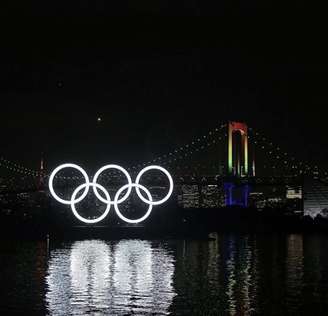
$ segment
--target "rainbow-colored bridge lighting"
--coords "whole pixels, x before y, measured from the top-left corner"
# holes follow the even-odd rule
[[[228,174],[236,176],[248,176],[248,129],[245,123],[230,121],[228,127]],[[241,152],[239,156],[238,153],[233,151],[233,147],[235,147],[233,141],[233,134],[240,131],[241,137]]]

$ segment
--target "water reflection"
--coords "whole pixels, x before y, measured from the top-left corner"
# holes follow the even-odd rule
[[[53,250],[50,257],[47,280],[48,292],[46,296],[47,306],[50,314],[55,315],[70,314],[75,315],[96,314],[94,313],[115,315],[146,314],[156,311],[157,315],[166,314],[175,294],[172,284],[174,265],[173,258],[169,251],[160,245],[154,247],[149,241],[131,240],[123,240],[116,243],[108,243],[98,240],[91,240],[87,241],[77,241],[70,246],[60,250]]]
[[[101,310],[109,308],[108,302],[107,291],[109,288],[110,282],[109,278],[110,274],[110,269],[111,259],[109,246],[103,242],[99,241],[85,241],[75,243],[72,247],[70,258],[70,272],[72,297],[69,304],[74,307],[74,311],[82,311],[84,315],[89,310]]]
[[[212,234],[212,241],[191,241],[183,243],[180,251],[178,250],[175,278],[175,288],[178,294],[174,299],[174,303],[171,308],[172,314],[176,314],[181,315],[186,314],[191,315],[200,313],[204,315],[254,315],[258,309],[259,288],[258,285],[259,274],[258,269],[258,246],[256,242],[256,238],[251,236],[243,236],[230,234],[226,235]]]
[[[291,312],[297,313],[300,308],[301,302],[298,298],[302,295],[302,288],[304,271],[303,258],[303,239],[302,235],[291,234],[287,239],[287,249],[286,268],[287,296],[287,300],[286,305],[292,306]]]
[[[228,297],[228,302],[229,306],[228,310],[230,315],[234,315],[236,311],[235,286],[236,288],[236,272],[235,274],[236,267],[235,258],[236,252],[235,247],[235,243],[234,239],[230,237],[229,240],[228,247],[229,257],[226,263],[228,279],[227,285],[227,289],[226,293]]]
[[[304,234],[258,234],[250,235],[228,234],[211,234],[211,240],[178,240],[167,242],[136,240],[109,241],[91,240],[54,244],[50,240],[50,251],[47,252],[47,242],[0,242],[0,298],[0,315],[22,314],[31,315],[158,315],[278,315],[325,315],[328,308],[328,237],[324,235]]]

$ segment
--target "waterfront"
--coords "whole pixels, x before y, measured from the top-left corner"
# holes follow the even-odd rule
[[[328,286],[328,236],[319,234],[246,234],[211,234],[209,240],[144,240],[134,239],[104,240],[98,239],[62,241],[52,239],[40,241],[1,241],[1,273],[0,286],[1,296],[0,311],[1,315],[19,314],[42,315],[104,315],[266,315],[323,315],[328,306],[327,294]]]

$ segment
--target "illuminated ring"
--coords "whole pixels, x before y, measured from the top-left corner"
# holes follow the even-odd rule
[[[143,174],[148,171],[153,169],[161,171],[167,176],[170,185],[169,190],[166,196],[162,199],[158,201],[153,201],[150,199],[148,200],[141,194],[138,186],[136,186],[136,191],[140,199],[144,202],[150,205],[159,205],[167,201],[170,197],[173,191],[173,180],[170,174],[167,170],[162,167],[155,165],[151,165],[141,170],[137,176],[135,183],[138,185]]]
[[[122,172],[126,177],[127,178],[129,187],[126,194],[119,200],[116,202],[119,203],[119,204],[125,201],[129,196],[131,192],[132,188],[132,181],[130,176],[126,169],[118,165],[113,164],[109,164],[109,165],[104,166],[98,170],[94,176],[93,181],[93,183],[97,183],[98,178],[102,172],[108,169],[116,169]],[[97,198],[104,203],[108,203],[112,205],[115,203],[113,202],[111,202],[110,199],[106,200],[99,194],[96,185],[95,187],[94,185],[93,190]]]
[[[66,163],[61,165],[54,169],[50,176],[49,181],[49,188],[50,192],[55,199],[59,202],[67,205],[71,205],[79,202],[83,200],[87,195],[89,190],[89,185],[88,187],[89,182],[89,178],[87,174],[84,170],[84,169],[79,166],[75,164],[70,163]],[[59,197],[55,192],[53,186],[53,181],[57,173],[64,168],[72,168],[76,169],[81,172],[84,178],[85,178],[86,183],[85,189],[83,193],[80,197],[75,200],[76,199],[72,199],[69,201],[65,200]]]
[[[137,189],[141,189],[145,192],[148,197],[150,201],[152,201],[152,197],[148,189],[141,185],[136,183],[130,184],[132,185],[127,184],[120,188],[116,194],[115,196],[114,203],[114,207],[115,211],[119,218],[128,223],[139,223],[145,220],[150,214],[153,206],[149,203],[147,203],[149,206],[147,211],[144,216],[138,219],[130,219],[123,216],[118,207],[118,199],[121,193],[125,190],[134,187]]]
[[[95,183],[84,183],[76,188],[72,195],[71,202],[71,208],[74,215],[81,221],[85,223],[91,224],[99,222],[105,218],[108,214],[111,206],[110,203],[106,203],[106,208],[103,214],[99,217],[95,219],[87,219],[78,214],[78,213],[75,207],[76,202],[72,202],[75,200],[77,193],[84,188],[88,188],[87,189],[88,192],[90,186],[95,187],[96,187],[102,191],[105,195],[108,201],[110,201],[110,197],[109,194],[105,188],[99,184]]]

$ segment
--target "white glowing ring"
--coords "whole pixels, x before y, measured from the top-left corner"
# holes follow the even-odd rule
[[[84,187],[85,189],[86,187],[88,192],[90,186],[94,187],[93,188],[97,187],[99,189],[105,194],[107,201],[110,201],[110,197],[109,194],[105,188],[99,184],[95,183],[84,183],[76,188],[72,195],[71,202],[71,208],[74,215],[81,221],[88,224],[91,224],[99,222],[105,218],[108,214],[109,213],[111,204],[106,202],[106,208],[103,214],[97,218],[93,219],[87,219],[78,214],[78,213],[75,207],[76,202],[74,203],[76,196],[80,190],[81,191]]]
[[[49,188],[50,192],[55,199],[59,202],[63,204],[70,205],[77,203],[83,200],[87,195],[89,190],[89,185],[88,187],[89,182],[89,178],[87,174],[84,170],[84,169],[79,166],[75,164],[70,163],[66,163],[61,165],[54,169],[50,176],[49,181]],[[65,200],[59,197],[55,192],[53,186],[53,182],[56,175],[60,170],[64,169],[65,168],[72,168],[76,169],[81,172],[83,176],[85,179],[85,185],[86,183],[85,189],[83,193],[80,197],[75,200],[76,199],[72,199],[69,201]]]
[[[154,165],[153,166],[149,166],[141,170],[137,176],[135,184],[133,183],[129,174],[125,169],[117,165],[106,165],[98,170],[95,175],[91,183],[87,174],[80,166],[69,163],[65,164],[61,165],[54,169],[49,178],[49,189],[52,196],[59,202],[63,204],[70,205],[73,213],[80,221],[87,223],[96,223],[104,219],[109,212],[111,205],[113,205],[118,216],[124,221],[128,223],[138,223],[144,221],[151,213],[153,205],[158,205],[163,203],[169,199],[173,191],[173,179],[167,170],[162,167]],[[73,193],[70,202],[59,197],[54,191],[53,184],[54,179],[57,173],[64,168],[74,168],[81,172],[85,179],[85,183],[77,187]],[[162,199],[158,201],[153,201],[152,197],[148,189],[139,183],[143,174],[150,170],[158,170],[164,173],[168,178],[170,185],[167,195]],[[106,209],[102,215],[95,219],[87,219],[79,215],[76,209],[75,205],[81,201],[87,196],[90,187],[93,187],[93,191],[98,199],[107,205]],[[111,200],[108,191],[101,185],[96,182],[100,174],[104,171],[111,168],[120,170],[126,176],[128,183],[119,189],[116,194],[113,203]],[[118,205],[126,200],[129,196],[133,187],[135,187],[137,194],[142,201],[149,205],[148,209],[145,215],[138,219],[133,220],[129,219],[122,215],[118,207]],[[105,193],[105,199],[100,195],[97,189],[99,189]],[[84,187],[85,189],[81,196],[76,199],[77,195]],[[140,189],[146,193],[148,200],[141,194]],[[125,189],[127,192],[120,200],[119,198]]]
[[[151,170],[158,170],[164,173],[167,177],[169,181],[169,186],[170,184],[169,190],[166,196],[162,199],[158,201],[147,200],[141,193],[138,186],[136,186],[136,191],[140,199],[144,202],[150,205],[159,205],[167,201],[170,197],[173,191],[173,180],[170,174],[167,170],[162,167],[156,165],[152,165],[147,167],[146,167],[139,172],[136,179],[135,184],[139,185],[140,180],[143,174],[148,171]]]
[[[115,211],[119,218],[128,223],[139,223],[145,220],[150,215],[153,206],[150,203],[146,202],[149,206],[147,211],[144,216],[138,219],[130,219],[123,216],[118,207],[118,200],[121,193],[125,190],[134,187],[137,189],[141,189],[145,192],[148,197],[150,201],[152,201],[152,197],[148,189],[141,185],[136,183],[130,184],[132,185],[127,184],[120,188],[117,192],[115,196],[114,203],[114,207]]]
[[[127,192],[121,199],[117,201],[117,203],[121,203],[125,201],[129,196],[131,192],[132,188],[132,181],[130,176],[126,169],[118,165],[113,164],[109,164],[109,165],[104,166],[98,170],[94,176],[92,183],[97,183],[98,178],[102,172],[108,169],[116,169],[122,172],[126,177],[128,181],[128,185],[129,185]],[[106,200],[99,194],[96,185],[95,187],[94,185],[93,190],[98,199],[104,203],[108,203],[112,205],[115,203],[109,200],[108,201]]]

